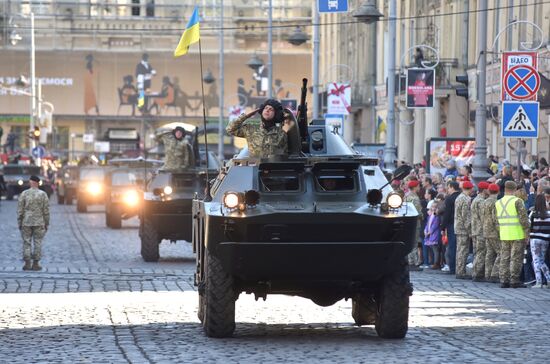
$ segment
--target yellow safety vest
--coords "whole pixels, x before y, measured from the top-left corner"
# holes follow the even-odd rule
[[[515,203],[518,198],[510,195],[506,195],[496,202],[496,209],[499,226],[499,230],[500,240],[505,241],[521,240],[525,238],[523,227],[521,226],[518,214],[515,207]]]

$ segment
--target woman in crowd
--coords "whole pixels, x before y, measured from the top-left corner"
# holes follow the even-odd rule
[[[431,267],[433,269],[440,269],[439,256],[440,228],[440,221],[439,217],[437,213],[437,203],[434,201],[430,201],[429,205],[428,213],[429,217],[424,230],[425,237],[424,241],[424,245],[432,251],[433,255],[433,263]],[[429,254],[425,254],[424,263],[426,265],[428,264],[427,255]]]
[[[550,215],[547,201],[550,201],[550,189],[546,189],[544,193],[536,196],[534,210],[530,216],[531,225],[530,242],[530,247],[533,259],[533,267],[534,267],[536,283],[532,288],[543,288],[542,274],[544,274],[547,284],[550,282],[550,272],[545,262],[545,257],[550,239]]]

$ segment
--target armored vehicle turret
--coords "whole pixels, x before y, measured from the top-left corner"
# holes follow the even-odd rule
[[[299,123],[288,133],[289,155],[260,160],[249,158],[246,149],[226,164],[212,184],[210,199],[193,199],[193,246],[196,253],[195,283],[198,287],[199,299],[198,316],[208,337],[226,337],[232,335],[235,328],[235,302],[243,291],[265,299],[270,294],[285,294],[305,297],[322,306],[329,306],[342,299],[352,299],[352,317],[357,325],[374,324],[378,335],[385,338],[403,338],[408,330],[409,297],[412,293],[406,257],[415,245],[414,239],[418,213],[412,204],[404,203],[401,195],[393,191],[378,164],[378,160],[356,154],[335,131],[324,125],[306,125]],[[393,172],[396,177],[402,178],[409,173],[411,167],[402,167]]]

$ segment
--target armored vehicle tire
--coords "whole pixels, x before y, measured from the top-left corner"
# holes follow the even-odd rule
[[[360,295],[356,298],[352,299],[352,316],[355,322],[358,326],[375,324],[377,317],[377,303],[373,296]]]
[[[141,255],[145,262],[157,262],[159,259],[159,245],[161,240],[158,235],[157,231],[151,222],[145,217],[143,224],[140,235],[141,239]]]
[[[105,214],[109,217],[110,223],[108,226],[114,229],[120,229],[121,227],[121,222],[122,220],[119,209],[115,206],[113,206],[110,214]]]
[[[109,213],[109,212],[106,211],[105,214],[105,223],[107,227],[111,227],[111,217]]]
[[[206,281],[204,297],[203,316],[203,327],[206,334],[209,337],[219,338],[230,337],[233,333],[235,329],[235,303],[236,299],[235,295],[233,277],[225,272],[219,259],[209,253],[209,249],[205,249],[205,277]]]
[[[78,199],[77,202],[77,212],[82,213],[88,212],[87,211],[87,205],[80,199]]]
[[[203,323],[204,321],[204,294],[199,293],[199,297],[198,306],[197,316],[200,322]]]
[[[57,200],[58,204],[64,204],[65,200],[64,196],[59,194],[58,192],[57,196]]]
[[[380,289],[380,293],[377,300],[378,306],[378,313],[375,324],[376,331],[381,338],[404,338],[408,329],[409,299],[412,292],[412,287],[409,280],[408,266],[404,260],[398,271],[383,278]]]

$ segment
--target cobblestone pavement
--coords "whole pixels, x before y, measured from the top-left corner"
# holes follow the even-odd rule
[[[442,273],[412,272],[415,290],[411,303],[409,332],[405,340],[382,340],[377,337],[373,327],[357,327],[352,324],[351,302],[342,301],[331,307],[322,308],[305,299],[282,296],[269,296],[266,302],[255,302],[251,296],[242,294],[237,303],[237,328],[232,339],[209,339],[204,336],[196,314],[197,295],[192,284],[194,264],[191,248],[188,243],[161,244],[161,262],[143,263],[139,254],[138,221],[134,219],[123,223],[123,230],[105,229],[103,211],[100,206],[85,214],[77,214],[74,206],[55,206],[52,199],[52,225],[45,240],[42,272],[22,272],[21,243],[15,220],[16,201],[1,201],[0,211],[0,362],[23,363],[125,363],[254,362],[381,363],[546,362],[550,306],[550,289],[500,289],[497,285],[457,280]]]

